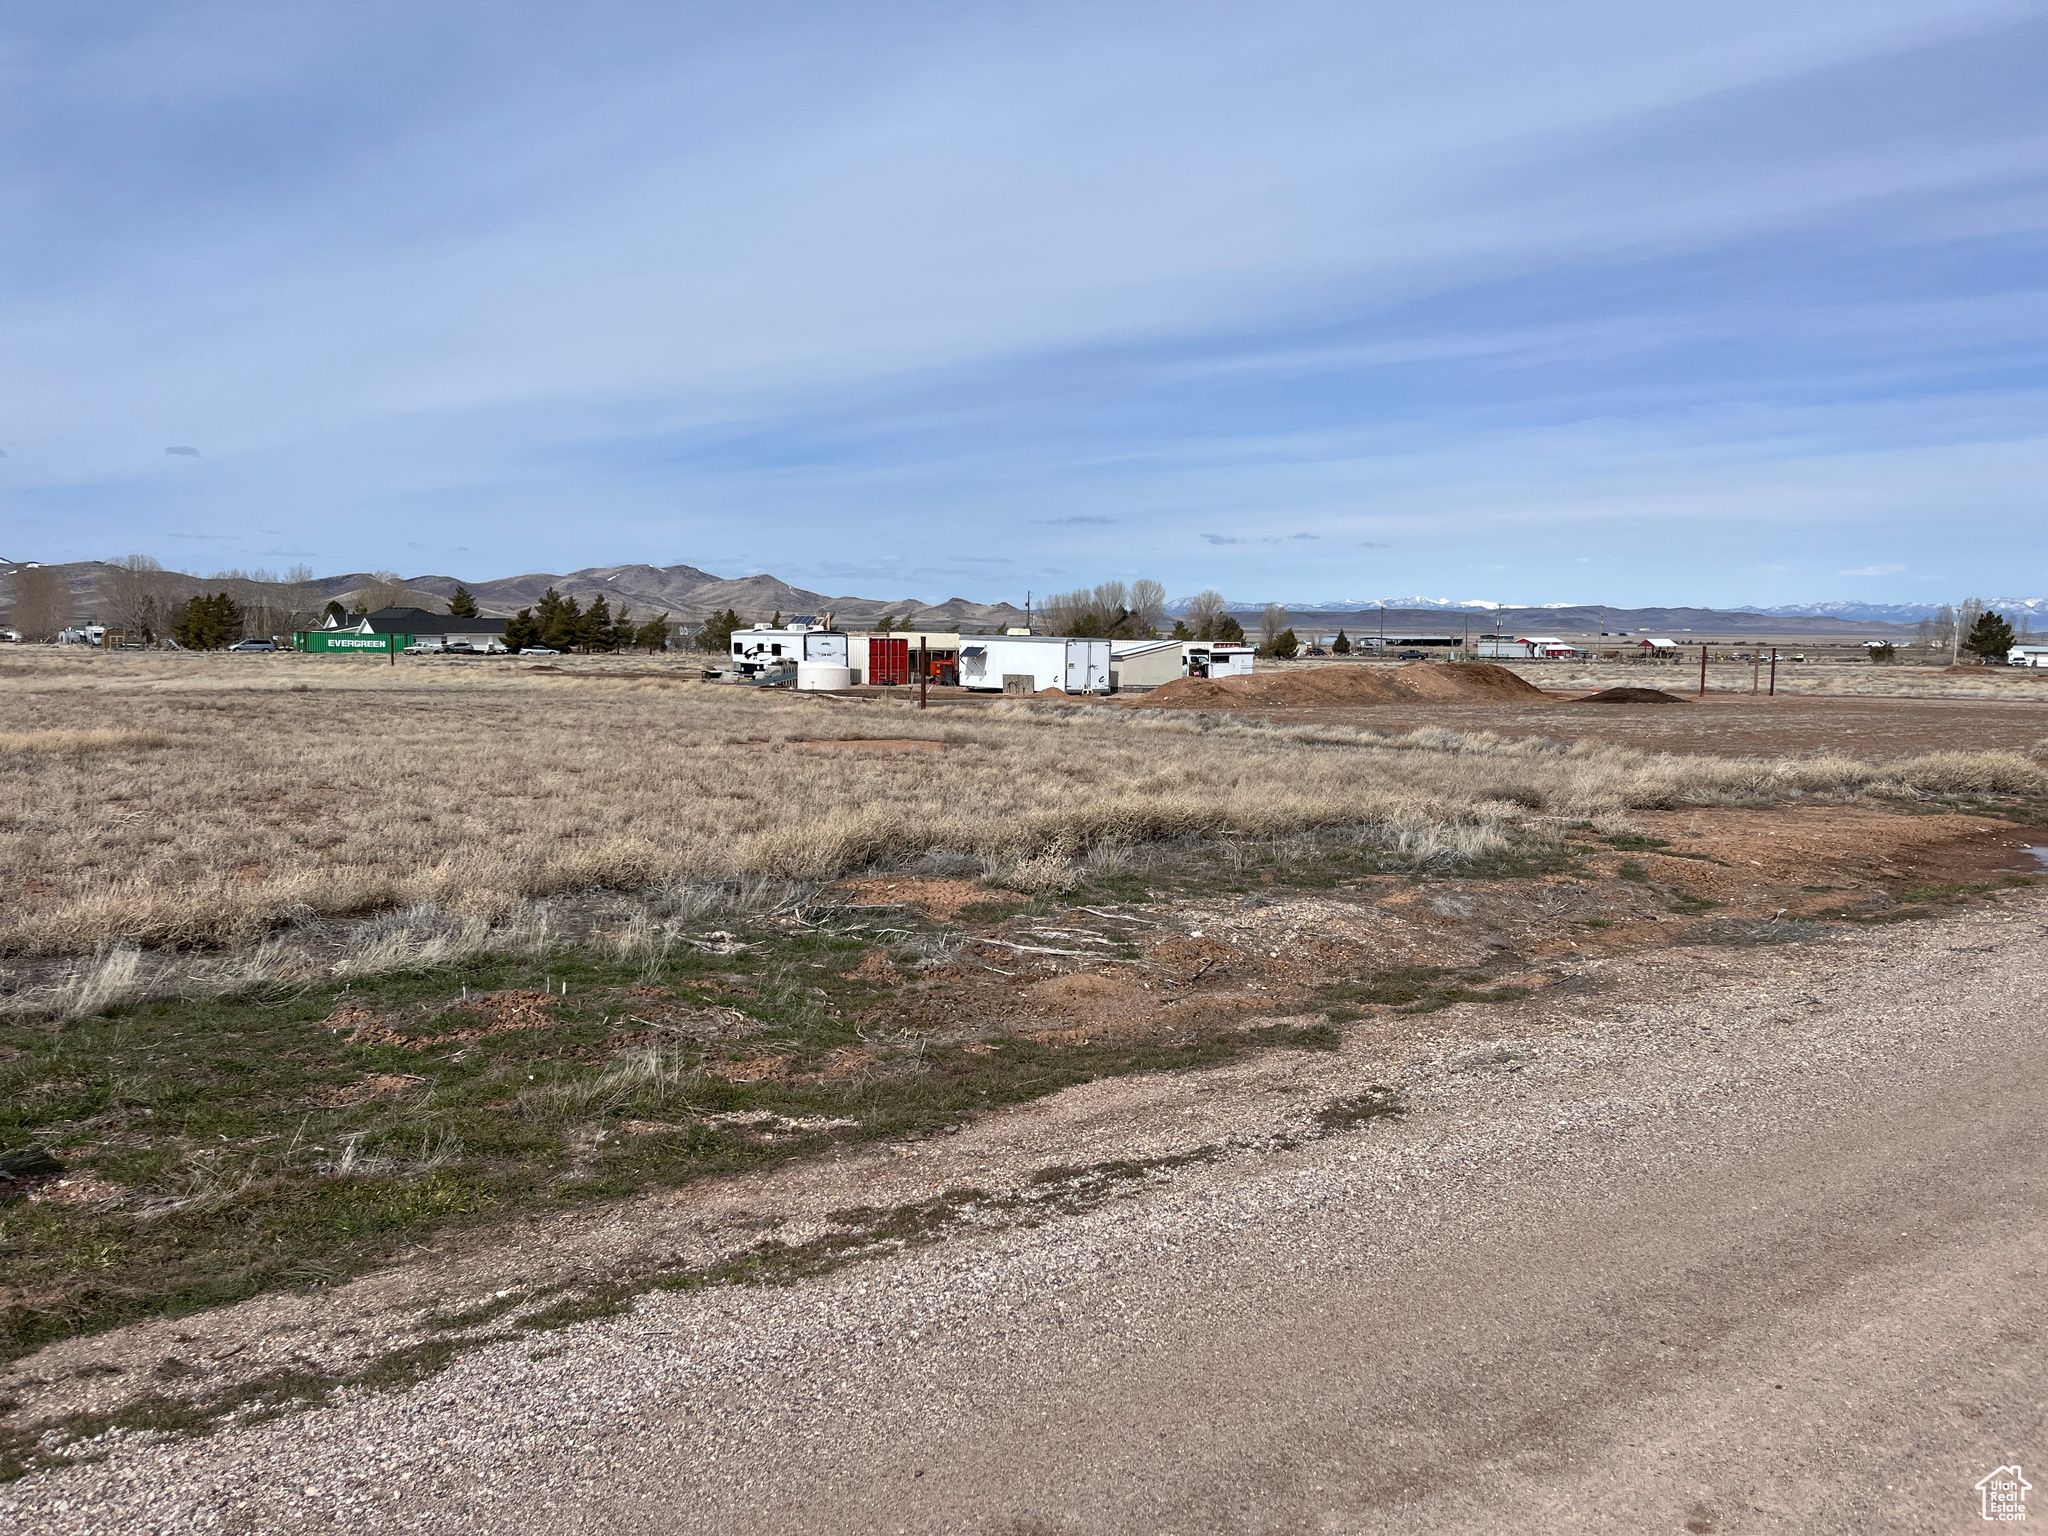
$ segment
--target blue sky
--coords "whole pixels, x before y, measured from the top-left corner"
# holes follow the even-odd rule
[[[0,28],[0,557],[64,560],[144,551],[188,569],[287,564],[494,576],[637,560],[779,576],[830,592],[995,599],[1114,577],[1297,601],[1406,595],[1623,604],[1935,599],[2048,592],[2048,115],[2048,14],[2037,4],[1441,0],[1430,7],[1098,3],[1023,7],[621,4],[75,5],[17,0]]]

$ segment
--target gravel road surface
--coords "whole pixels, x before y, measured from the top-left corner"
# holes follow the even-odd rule
[[[1129,1181],[1129,1196],[1037,1227],[978,1231],[791,1287],[654,1295],[628,1316],[484,1350],[420,1387],[190,1441],[115,1444],[104,1460],[0,1489],[0,1521],[38,1533],[148,1531],[1272,1533],[1521,1531],[1940,1532],[1983,1528],[1972,1484],[2001,1463],[2047,1472],[2048,1052],[2037,1023],[2048,987],[2048,902],[2030,892],[1972,916],[1723,956],[1653,1001],[1619,988],[1581,998],[1586,1017],[1484,1048],[1371,1045],[1410,1111],[1296,1143],[1241,1147]]]

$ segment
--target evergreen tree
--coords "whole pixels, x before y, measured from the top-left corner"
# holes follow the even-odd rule
[[[542,629],[530,608],[522,608],[506,625],[504,642],[508,650],[515,654],[527,647],[540,645]]]
[[[1292,627],[1281,629],[1268,644],[1269,654],[1276,658],[1291,659],[1295,657],[1299,649],[1299,641]]]
[[[1245,633],[1240,623],[1230,614],[1226,612],[1218,616],[1215,620],[1212,633],[1206,637],[1216,642],[1236,644],[1244,642]]]
[[[779,609],[773,612],[771,623],[772,627],[779,629],[783,626],[783,621]]]
[[[543,595],[535,615],[541,630],[541,645],[563,652],[576,650],[583,643],[583,614],[574,598],[565,599],[551,586]]]
[[[190,599],[173,628],[173,636],[179,645],[189,650],[210,650],[221,649],[241,638],[242,616],[239,608],[226,591],[211,596],[197,595]]]
[[[1332,653],[1336,655],[1349,655],[1352,650],[1352,644],[1349,640],[1344,630],[1341,628],[1331,647]]]
[[[1186,641],[1198,638],[1189,628],[1183,619],[1176,619],[1170,638],[1174,640]]]
[[[583,647],[590,651],[606,651],[612,649],[612,619],[607,600],[602,593],[594,597],[588,610],[583,614],[579,628]]]
[[[872,632],[879,635],[885,635],[891,633],[893,625],[893,619],[885,613],[876,620]]]
[[[729,653],[731,634],[741,627],[741,621],[735,610],[729,608],[722,613],[715,610],[695,636],[695,642],[699,650],[724,654]]]
[[[326,603],[323,613],[323,619],[330,618],[338,622],[346,617],[346,611],[343,605],[337,600],[330,600]]]
[[[664,612],[639,626],[633,636],[633,645],[652,651],[660,651],[666,648],[668,641],[668,614]]]
[[[1967,633],[1962,643],[1962,649],[1975,655],[1987,662],[1997,658],[2002,660],[2015,644],[2014,633],[2010,624],[1998,613],[1987,610],[1978,617]]]
[[[456,590],[449,600],[448,613],[452,616],[474,618],[479,616],[476,602],[473,596],[465,586],[459,584]]]

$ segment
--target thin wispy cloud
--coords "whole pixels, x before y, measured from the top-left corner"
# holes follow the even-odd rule
[[[2048,456],[2048,314],[2038,301],[2048,234],[2038,83],[2048,72],[2048,15],[2006,0],[1632,10],[1604,0],[1457,0],[1409,14],[1310,0],[1168,12],[1123,1],[992,11],[892,0],[856,11],[652,5],[283,8],[226,0],[204,14],[119,7],[82,29],[48,6],[9,21],[10,175],[0,186],[13,260],[0,273],[0,420],[17,446],[0,475],[13,525],[115,554],[191,529],[240,537],[292,510],[341,568],[386,567],[426,528],[491,529],[459,574],[485,576],[637,560],[930,593],[972,576],[957,547],[1043,587],[1150,574],[1178,593],[1225,585],[1307,600],[1373,589],[1458,590],[1482,562],[1510,570],[1532,600],[1571,588],[1578,557],[1599,550],[1608,600],[1763,603],[1821,598],[1850,578],[1864,598],[1999,587],[2013,562],[2048,575],[2034,516]],[[2001,541],[1950,537],[1958,490]],[[1898,552],[1891,568],[1840,566],[1875,546]]]

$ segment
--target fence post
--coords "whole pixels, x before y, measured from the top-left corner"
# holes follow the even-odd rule
[[[1772,647],[1771,652],[1770,667],[1769,696],[1775,697],[1775,677],[1778,659],[1778,652],[1776,647]]]
[[[1702,643],[1700,659],[1700,677],[1698,689],[1699,696],[1703,698],[1706,691],[1707,667],[1707,646]]]
[[[928,639],[921,634],[919,648],[919,709],[927,708],[927,697],[929,676],[928,653]]]

